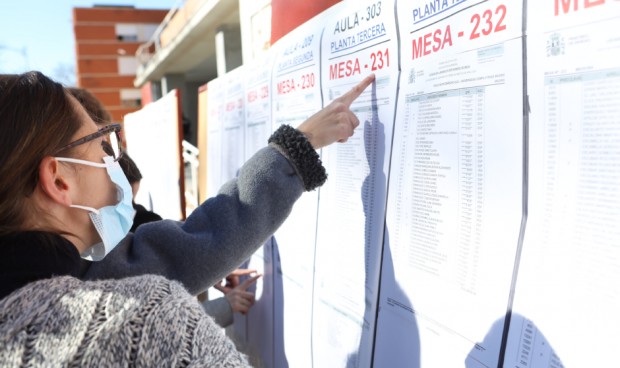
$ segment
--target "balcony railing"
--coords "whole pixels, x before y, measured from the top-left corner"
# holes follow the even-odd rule
[[[173,7],[168,13],[162,22],[156,30],[149,41],[139,46],[136,52],[136,56],[139,62],[138,71],[140,75],[148,66],[153,57],[173,41],[190,22],[190,21],[202,7],[209,3],[213,4],[218,2],[211,0],[177,0]]]
[[[160,51],[166,44],[162,44],[162,34],[168,27],[175,18],[175,17],[181,10],[184,7],[187,0],[177,0],[158,27],[154,32],[149,41],[139,46],[136,52],[136,56],[140,64],[138,67],[138,73],[142,72],[154,55]]]
[[[183,139],[182,144],[182,153],[185,178],[185,194],[184,192],[186,207],[186,216],[188,216],[192,211],[198,207],[199,203],[199,181],[198,177],[199,159],[199,149]]]

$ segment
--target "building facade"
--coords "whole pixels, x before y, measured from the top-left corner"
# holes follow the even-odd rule
[[[178,8],[172,9],[153,37],[139,48],[137,53],[140,65],[134,82],[135,86],[142,88],[143,101],[147,103],[158,99],[173,89],[178,89],[181,93],[182,109],[185,122],[185,140],[197,146],[198,98],[198,89],[209,81],[259,57],[266,52],[275,41],[312,17],[341,0],[292,1],[288,0],[185,0],[177,3]]]
[[[95,6],[91,8],[73,8],[73,22],[76,52],[77,86],[88,90],[100,100],[111,114],[114,122],[122,122],[124,115],[137,110],[142,106],[141,90],[133,86],[138,64],[136,57],[136,51],[141,44],[149,40],[168,12],[168,10],[137,9],[132,6]]]

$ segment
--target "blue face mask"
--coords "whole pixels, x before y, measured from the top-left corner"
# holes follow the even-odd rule
[[[98,261],[102,259],[128,234],[133,222],[135,211],[132,204],[132,191],[129,183],[118,162],[114,162],[114,160],[111,156],[103,157],[105,163],[103,164],[82,160],[69,158],[57,158],[58,161],[68,162],[86,165],[95,167],[106,168],[108,174],[112,182],[117,186],[118,194],[118,202],[116,205],[106,206],[99,209],[77,205],[71,205],[71,207],[83,209],[89,211],[89,215],[102,241],[103,242],[94,245],[81,254],[82,258],[93,261]]]

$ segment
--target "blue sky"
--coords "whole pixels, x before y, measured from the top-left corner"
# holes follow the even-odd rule
[[[177,4],[178,0],[45,0],[0,0],[0,68],[0,74],[11,73],[19,73],[30,70],[38,70],[54,78],[62,79],[62,73],[75,68],[75,47],[72,23],[72,7],[91,7],[95,4],[114,5],[133,5],[137,8],[169,9]]]

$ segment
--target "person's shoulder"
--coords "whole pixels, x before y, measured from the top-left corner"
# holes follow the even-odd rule
[[[46,303],[50,308],[55,303],[66,303],[70,301],[78,301],[85,306],[90,296],[94,294],[109,294],[109,299],[131,299],[135,301],[142,299],[148,299],[151,293],[164,290],[166,294],[170,294],[172,289],[177,294],[184,290],[182,286],[177,283],[155,275],[145,275],[117,280],[110,279],[106,280],[86,281],[70,276],[59,276],[32,282],[17,290],[0,301],[1,305],[25,303],[29,304]]]
[[[244,366],[248,363],[212,319],[205,314],[195,298],[178,282],[154,275],[144,275],[117,280],[84,281],[68,276],[56,277],[31,283],[0,300],[0,321],[4,321],[0,329],[0,337],[6,337],[5,346],[0,346],[0,364],[4,355],[9,356],[23,347],[24,340],[18,336],[28,335],[28,339],[44,341],[44,345],[54,349],[28,358],[28,363],[41,366],[63,366],[70,362],[86,365],[95,361],[104,366],[119,366],[136,365],[155,366],[159,365],[170,366],[180,361],[203,364],[210,367],[224,361],[231,366]],[[76,345],[75,336],[84,336]],[[35,329],[29,328],[31,322],[37,324]],[[121,352],[110,356],[110,351]]]
[[[149,211],[142,205],[137,203],[133,203],[133,205],[134,209],[138,212],[142,212]]]
[[[11,358],[22,349],[25,339],[39,342],[47,347],[41,354],[26,357],[26,363],[36,366],[65,366],[70,362],[88,366],[95,362],[102,366],[157,365],[171,366],[178,361],[194,361],[196,349],[205,353],[205,360],[208,355],[208,345],[228,351],[226,341],[222,339],[209,339],[220,335],[219,328],[204,314],[196,300],[178,283],[153,274],[116,280],[83,281],[69,276],[55,277],[30,283],[0,300],[0,337],[6,343],[0,347],[0,367],[5,356]],[[142,355],[131,353],[143,349],[137,347],[146,347]],[[211,363],[220,356],[211,354]],[[110,355],[110,351],[115,351],[120,354]],[[198,344],[207,345],[203,349]]]
[[[143,206],[139,204],[134,204],[134,209],[136,210],[136,214],[134,218],[134,228],[142,224],[150,222],[162,220],[162,217],[154,212],[148,210]]]

